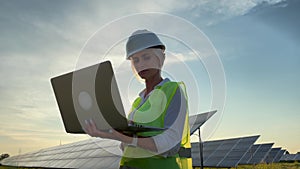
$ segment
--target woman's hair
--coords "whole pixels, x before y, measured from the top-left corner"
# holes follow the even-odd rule
[[[161,69],[164,63],[165,57],[165,55],[164,50],[159,48],[147,48],[152,50],[151,51],[156,55],[154,56],[157,56],[160,62],[160,67]]]

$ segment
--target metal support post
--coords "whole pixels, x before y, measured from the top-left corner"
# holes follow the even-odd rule
[[[201,137],[201,135],[200,126],[198,130],[199,139],[199,143],[200,153],[200,157],[201,169],[203,169],[204,168],[203,163],[203,145]]]

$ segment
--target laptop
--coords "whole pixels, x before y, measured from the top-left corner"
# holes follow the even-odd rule
[[[104,131],[114,129],[126,135],[133,135],[141,132],[160,131],[165,130],[162,128],[150,127],[132,124],[129,124],[124,109],[117,84],[111,63],[109,60],[104,62],[87,67],[68,73],[52,78],[51,81],[52,86],[61,115],[65,129],[67,133],[83,134],[85,133],[82,128],[86,125],[85,120],[92,119],[96,125],[97,129]]]

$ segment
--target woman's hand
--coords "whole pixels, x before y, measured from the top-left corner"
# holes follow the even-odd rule
[[[122,142],[121,142],[119,146],[119,147],[123,152],[125,148],[126,145],[127,147],[127,144]]]
[[[84,129],[85,133],[91,136],[92,137],[99,137],[103,138],[112,139],[116,140],[121,141],[123,142],[128,140],[125,135],[122,134],[118,132],[113,129],[111,129],[107,132],[102,131],[98,130],[94,122],[90,119],[91,120],[85,120],[86,125],[85,125]]]
[[[121,149],[125,149],[123,148],[127,145],[125,144],[130,144],[133,142],[133,138],[122,134],[112,129],[108,132],[105,132],[98,130],[94,122],[90,119],[85,121],[86,125],[83,130],[89,135],[92,137],[98,137],[110,139],[117,140],[122,142],[120,146]],[[155,152],[157,152],[157,149],[154,140],[151,138],[139,138],[137,144],[139,147]]]

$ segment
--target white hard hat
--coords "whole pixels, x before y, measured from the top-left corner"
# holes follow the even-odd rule
[[[145,29],[143,30],[138,30],[133,33],[132,34],[129,38],[126,45],[126,58],[127,60],[131,57],[130,56],[136,53],[145,49],[153,47],[158,48],[165,50],[165,46],[160,40],[156,34],[152,32]]]

